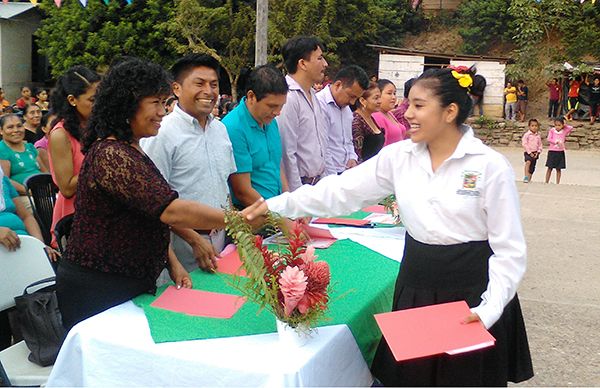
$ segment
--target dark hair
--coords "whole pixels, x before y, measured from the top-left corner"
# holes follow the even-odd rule
[[[403,94],[404,98],[408,98],[409,93],[416,80],[416,78],[411,78],[404,83],[404,90]]]
[[[558,83],[559,82],[558,78],[553,78],[554,81]]]
[[[78,65],[68,69],[58,80],[54,89],[52,90],[50,98],[50,105],[53,111],[57,116],[55,122],[63,120],[65,130],[76,139],[80,140],[82,131],[80,119],[76,108],[69,103],[68,96],[71,95],[77,98],[87,92],[91,85],[100,81],[100,75],[84,66]]]
[[[35,96],[38,96],[41,92],[45,91],[49,91],[48,90],[47,88],[39,87],[41,88],[36,88],[34,94],[35,92]]]
[[[0,116],[0,129],[4,129],[3,128],[7,120],[12,117],[16,117],[18,119],[22,122],[21,118],[15,113],[8,113]]]
[[[165,103],[168,107],[170,105],[175,101],[179,100],[178,99],[176,96],[172,95],[166,99]]]
[[[524,84],[524,81],[520,79],[516,82],[519,83]]]
[[[341,81],[343,86],[346,88],[353,86],[356,81],[359,85],[363,90],[368,88],[370,81],[368,76],[366,72],[360,67],[356,65],[350,65],[343,68],[338,71],[334,78],[334,82]]]
[[[452,74],[452,69],[448,68],[430,69],[421,74],[415,82],[432,91],[434,95],[438,97],[442,107],[447,107],[451,104],[455,103],[459,109],[455,122],[458,126],[462,125],[469,116],[470,111],[472,107],[472,101],[468,93],[468,88],[462,87],[457,80]],[[474,70],[472,67],[467,73],[474,77]]]
[[[288,93],[288,85],[281,71],[272,65],[263,65],[255,68],[248,76],[247,83],[246,93],[251,90],[256,96],[257,101],[261,100],[269,94],[283,95]]]
[[[26,88],[30,90],[31,92],[31,88],[29,86],[25,85],[21,87],[20,90],[21,92]]]
[[[173,78],[177,83],[182,83],[185,78],[194,69],[200,67],[207,67],[213,69],[217,73],[217,77],[220,78],[220,65],[218,61],[210,55],[204,54],[192,53],[180,58],[170,69]]]
[[[113,136],[120,140],[131,142],[133,135],[129,120],[136,114],[140,101],[146,97],[163,95],[168,96],[171,92],[171,80],[168,73],[157,64],[140,59],[130,57],[113,66],[99,85],[91,116],[88,123],[88,127],[83,136],[83,152],[87,151],[95,140]]]
[[[377,85],[382,92],[384,88],[388,85],[393,85],[395,89],[395,85],[391,80],[387,79],[380,79],[377,81]]]
[[[528,126],[532,124],[533,122],[538,123],[539,126],[539,121],[537,119],[533,118],[528,121]]]
[[[562,116],[558,116],[553,119],[554,122],[559,122],[564,125],[565,123],[565,118]]]
[[[284,64],[287,70],[291,74],[295,74],[297,70],[298,60],[303,59],[308,60],[312,52],[320,48],[324,51],[324,46],[322,41],[316,37],[312,36],[296,36],[287,41],[282,48],[282,55],[284,60]]]
[[[40,121],[40,128],[45,127],[48,123],[51,117],[56,114],[55,112],[51,110],[42,115],[42,117]]]

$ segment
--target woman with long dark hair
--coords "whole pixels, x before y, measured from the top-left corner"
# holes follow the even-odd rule
[[[91,112],[97,87],[100,77],[94,72],[83,66],[75,66],[66,71],[58,80],[51,96],[51,105],[56,117],[53,121],[53,127],[48,136],[48,156],[50,170],[54,181],[59,188],[59,192],[54,209],[51,230],[53,238],[52,245],[56,245],[54,229],[58,221],[74,212],[75,195],[79,173],[83,159],[80,142],[81,136]]]

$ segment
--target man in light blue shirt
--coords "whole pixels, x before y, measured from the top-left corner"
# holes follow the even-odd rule
[[[323,109],[328,137],[327,153],[325,158],[326,166],[325,175],[338,174],[357,165],[358,158],[354,150],[352,131],[353,114],[350,108],[369,86],[369,78],[365,71],[357,65],[351,65],[341,69],[336,75],[333,83],[327,86],[316,95]]]
[[[271,65],[258,66],[252,71],[247,80],[247,91],[245,97],[241,100],[239,105],[226,115],[222,122],[226,126],[233,148],[237,171],[229,177],[233,204],[240,209],[250,205],[262,197],[266,199],[278,195],[287,190],[287,183],[280,167],[281,163],[282,149],[278,125],[274,119],[279,115],[286,101],[288,89],[287,83],[281,71]]]
[[[219,95],[219,63],[209,55],[191,54],[176,62],[171,69],[174,78],[173,91],[178,98],[178,102],[173,111],[163,119],[158,135],[143,142],[142,147],[158,168],[169,183],[179,194],[180,198],[197,201],[215,208],[220,208],[228,205],[229,188],[227,183],[229,175],[236,171],[232,148],[225,126],[211,115]],[[225,230],[199,230],[183,229],[172,227],[171,242],[176,255],[187,271],[191,271],[199,266],[204,269],[211,270],[216,269],[216,255],[224,248]]]

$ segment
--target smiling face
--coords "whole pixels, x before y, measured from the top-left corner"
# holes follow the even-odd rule
[[[359,100],[362,109],[369,115],[380,110],[381,104],[381,92],[378,87],[373,87],[375,88],[368,89]]]
[[[155,136],[158,132],[162,119],[166,114],[165,105],[165,101],[168,96],[150,96],[144,98],[139,101],[138,108],[133,117],[130,121],[130,125],[133,133],[133,137],[135,141],[139,141],[140,138]]]
[[[381,104],[381,111],[388,112],[394,109],[396,105],[397,100],[396,95],[396,87],[392,84],[386,84],[382,91]]]
[[[4,125],[0,129],[0,134],[5,142],[10,145],[17,145],[22,143],[24,139],[25,133],[25,129],[20,119],[16,116],[12,116],[5,119]]]
[[[42,115],[40,107],[36,105],[31,105],[27,108],[27,112],[24,116],[25,122],[27,123],[28,127],[35,128],[39,126],[41,119]]]
[[[261,125],[268,125],[275,117],[279,116],[287,98],[287,94],[268,94],[259,101],[258,102],[256,96],[251,89],[247,94],[247,99],[246,101],[248,110],[256,121]]]
[[[181,109],[203,123],[212,111],[217,101],[219,94],[219,82],[217,73],[214,69],[203,66],[191,69],[180,84],[179,82],[173,82],[173,92],[178,98],[178,103]]]
[[[412,141],[416,143],[424,142],[430,143],[441,137],[450,128],[456,128],[455,122],[458,110],[458,106],[454,103],[446,107],[442,107],[439,97],[434,94],[432,89],[424,86],[424,81],[415,83],[409,93],[409,107],[405,113],[405,117],[411,125],[409,132]]]

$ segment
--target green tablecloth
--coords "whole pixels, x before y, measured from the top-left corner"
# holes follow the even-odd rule
[[[334,289],[327,314],[328,320],[322,322],[321,326],[341,324],[348,324],[367,363],[371,363],[381,334],[372,315],[379,313],[390,311],[395,280],[399,267],[398,263],[350,240],[340,240],[327,249],[317,251],[319,259],[329,262]],[[141,295],[133,300],[135,304],[143,308],[148,321],[152,337],[156,343],[238,336],[276,332],[274,315],[265,310],[258,314],[258,305],[247,302],[231,319],[220,319],[196,317],[155,308],[149,305],[165,290],[166,285],[158,290],[157,295]],[[239,293],[228,284],[229,275],[217,274],[210,274],[197,270],[191,274],[195,289],[232,294]]]

